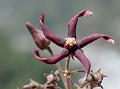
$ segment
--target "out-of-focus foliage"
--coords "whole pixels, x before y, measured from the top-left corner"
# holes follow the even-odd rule
[[[67,26],[66,28],[67,23],[69,20],[75,13],[84,9],[89,9],[93,11],[94,15],[91,17],[85,17],[81,18],[78,24],[77,29],[78,37],[86,36],[86,35],[94,33],[103,33],[109,35],[115,39],[116,45],[112,46],[108,44],[103,41],[98,41],[91,45],[85,48],[86,52],[86,53],[92,64],[93,69],[96,68],[100,67],[106,70],[104,70],[109,77],[104,81],[103,85],[105,89],[114,89],[114,88],[118,89],[120,86],[119,87],[120,77],[120,72],[116,70],[120,67],[120,53],[119,55],[120,47],[119,45],[120,41],[120,5],[119,7],[120,0],[0,0],[0,89],[16,89],[17,87],[22,85],[28,82],[29,78],[31,78],[37,81],[44,82],[44,80],[43,73],[47,73],[47,72],[55,69],[54,66],[47,65],[36,61],[32,54],[32,52],[35,47],[35,45],[30,34],[25,26],[25,22],[29,21],[33,23],[39,28],[39,23],[38,18],[43,12],[46,16],[47,20],[46,24],[55,32],[63,36],[66,34]],[[79,64],[77,64],[77,63],[72,61],[73,63],[72,69],[76,68],[80,68]],[[53,44],[51,45],[54,51],[55,54],[59,49],[56,49],[56,46]],[[47,56],[49,54],[46,50],[42,53]],[[78,65],[76,67],[74,63]],[[82,35],[78,34],[82,33]]]

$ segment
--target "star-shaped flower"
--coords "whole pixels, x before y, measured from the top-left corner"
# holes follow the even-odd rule
[[[41,61],[47,64],[54,64],[60,61],[66,57],[68,57],[70,54],[73,58],[73,56],[77,58],[82,64],[87,75],[88,75],[91,67],[90,61],[87,59],[83,52],[82,48],[89,44],[90,43],[100,38],[102,38],[108,42],[112,43],[113,44],[114,44],[114,40],[110,37],[106,35],[102,34],[93,34],[88,36],[81,39],[77,39],[76,34],[76,28],[79,17],[86,16],[91,16],[93,14],[92,11],[88,10],[84,10],[80,12],[79,12],[74,16],[73,17],[68,23],[68,36],[67,38],[63,38],[54,33],[49,30],[45,24],[44,17],[44,16],[43,14],[40,18],[40,24],[42,28],[43,33],[47,39],[48,39],[52,42],[61,47],[62,47],[62,50],[58,53],[50,57],[44,57],[40,55],[39,50],[35,50],[34,53],[35,58],[36,58]]]

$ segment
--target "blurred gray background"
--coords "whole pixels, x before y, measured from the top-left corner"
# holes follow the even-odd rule
[[[42,83],[45,82],[45,78],[43,77],[43,73],[50,73],[52,69],[53,70],[56,70],[55,65],[50,66],[40,62],[36,61],[32,53],[33,51],[36,47],[30,34],[26,28],[25,25],[26,22],[29,21],[35,25],[37,27],[41,29],[39,25],[39,21],[38,19],[39,17],[43,12],[46,16],[46,21],[47,25],[51,30],[60,35],[64,37],[67,37],[67,23],[76,12],[86,9],[91,9],[94,13],[94,15],[90,17],[84,17],[79,20],[77,28],[77,35],[80,39],[81,38],[90,34],[95,33],[102,33],[112,36],[115,41],[115,45],[112,45],[101,39],[96,41],[89,45],[84,48],[85,53],[87,57],[91,62],[93,71],[98,69],[101,68],[103,73],[105,73],[108,77],[104,79],[103,83],[104,89],[120,89],[120,49],[119,42],[120,44],[120,0],[0,0],[0,89],[17,89],[15,88],[20,87],[24,84],[28,83],[30,78],[31,78]],[[75,69],[79,69],[82,68],[81,64],[77,62],[77,60],[71,62],[71,68]],[[58,52],[60,48],[54,45],[54,44],[50,44],[53,49],[54,53]],[[43,55],[47,56],[50,54],[46,51],[42,51]],[[64,66],[64,61],[62,61],[62,62]]]

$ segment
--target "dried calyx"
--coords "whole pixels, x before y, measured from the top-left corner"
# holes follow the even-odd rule
[[[58,79],[59,81],[58,74],[59,73],[58,70],[53,73],[49,74],[45,74],[46,78],[47,81],[43,84],[41,84],[31,79],[30,78],[30,83],[27,84],[23,86],[23,89],[61,89],[57,84]]]
[[[101,84],[103,80],[104,77],[108,77],[102,73],[101,74],[101,69],[99,69],[99,70],[95,72],[92,71],[91,70],[90,75],[86,80],[81,82],[80,80],[80,87],[84,89],[85,88],[86,89],[90,89],[88,88],[92,89],[96,87],[101,87],[103,89],[103,86]]]

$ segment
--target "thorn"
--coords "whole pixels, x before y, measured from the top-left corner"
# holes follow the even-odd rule
[[[56,75],[58,75],[60,71],[58,70],[57,70],[53,73]]]
[[[104,89],[102,85],[99,86],[103,89]]]
[[[108,76],[103,74],[102,77],[106,77]]]
[[[91,70],[91,73],[93,73],[93,70]]]
[[[32,78],[30,78],[29,81],[32,82],[33,82]]]
[[[99,73],[101,71],[101,67],[98,71]]]
[[[50,74],[45,73],[43,74],[45,77],[49,75]]]
[[[53,70],[51,70],[51,74],[53,74]]]

